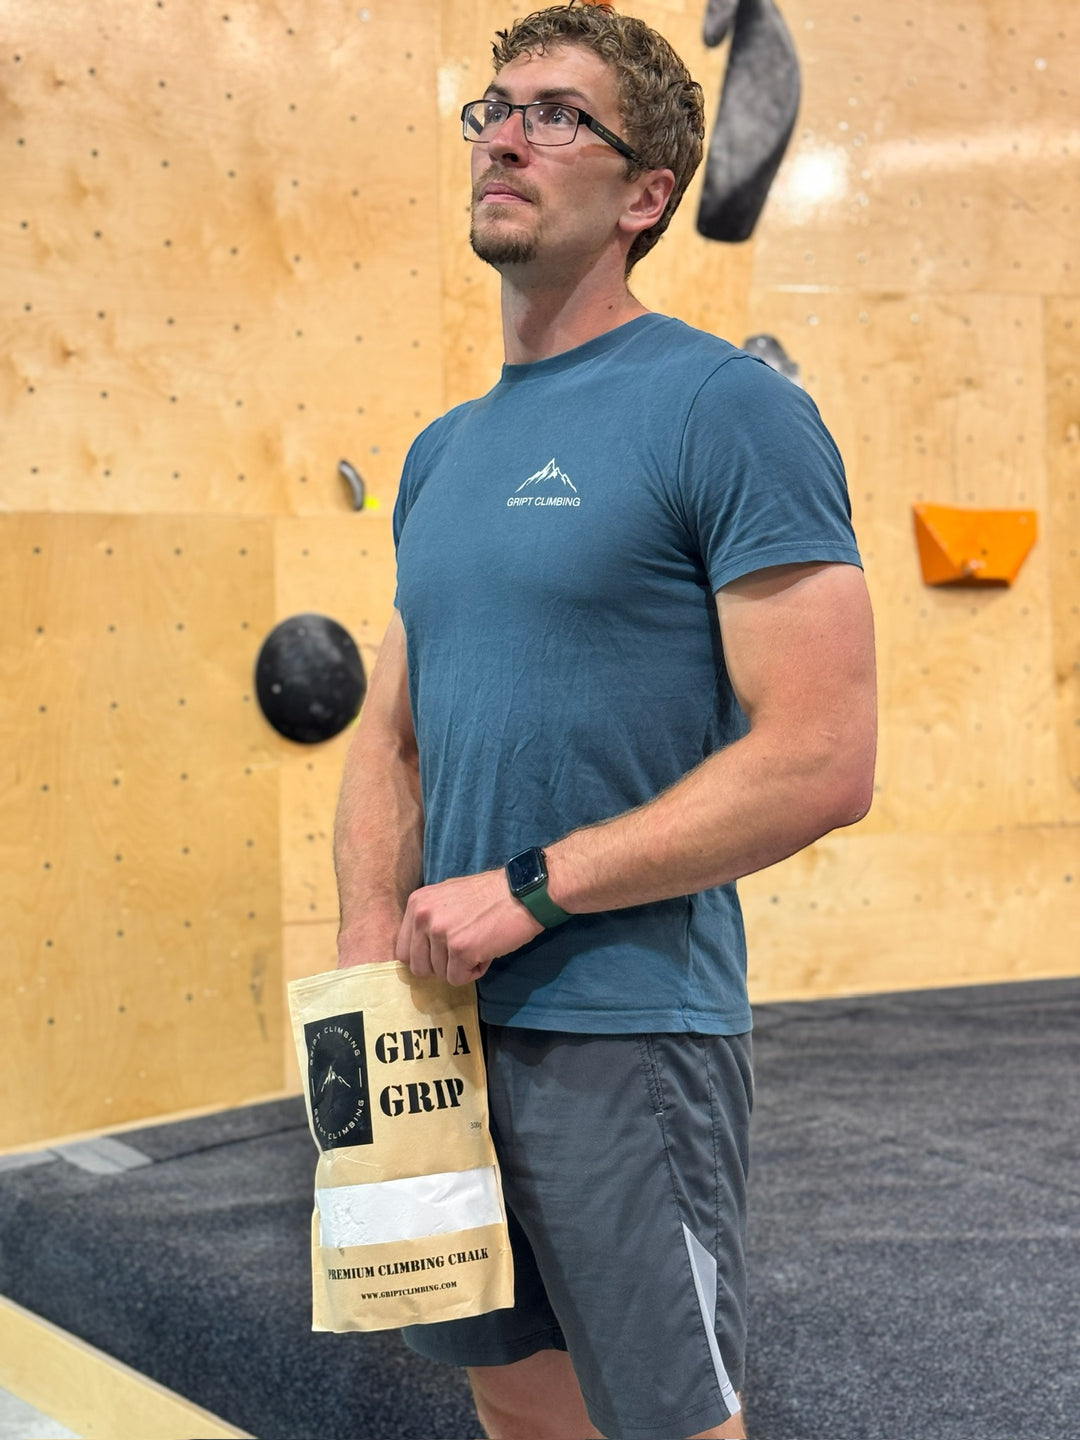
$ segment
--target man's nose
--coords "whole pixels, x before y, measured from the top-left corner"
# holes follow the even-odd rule
[[[522,163],[527,159],[529,147],[524,128],[524,116],[520,111],[516,110],[511,112],[492,137],[487,142],[489,157],[502,163]]]

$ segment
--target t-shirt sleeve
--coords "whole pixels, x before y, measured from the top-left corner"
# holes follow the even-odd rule
[[[396,549],[400,542],[402,532],[410,510],[437,458],[470,406],[468,403],[458,406],[430,423],[414,439],[406,455],[393,514],[393,536]]]
[[[393,539],[396,553],[407,516],[422,483],[425,467],[422,455],[426,444],[428,431],[424,430],[414,439],[406,456],[393,512]],[[395,583],[394,608],[399,608],[398,588]]]
[[[415,496],[415,489],[420,469],[418,454],[423,438],[423,431],[412,443],[405,459],[393,513],[393,535],[395,550],[399,544],[403,527]]]
[[[842,458],[811,397],[755,357],[738,355],[717,367],[701,386],[692,402],[684,430],[678,471],[683,514],[701,556],[713,591],[758,569],[789,563],[832,562],[862,565],[854,535]]]

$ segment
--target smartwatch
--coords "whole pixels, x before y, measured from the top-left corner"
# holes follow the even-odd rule
[[[549,897],[547,890],[548,875],[544,851],[534,847],[519,853],[506,862],[505,869],[511,894],[522,903],[545,928],[552,928],[572,918]]]

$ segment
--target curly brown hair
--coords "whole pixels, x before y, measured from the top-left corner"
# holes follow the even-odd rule
[[[497,31],[493,49],[495,72],[524,53],[542,53],[552,45],[573,44],[590,49],[614,70],[625,138],[643,163],[626,162],[628,180],[649,170],[667,168],[675,174],[675,187],[658,223],[636,237],[627,256],[626,273],[655,245],[665,231],[701,159],[705,132],[703,92],[666,39],[637,18],[618,14],[609,3],[572,3],[545,8],[517,21],[507,30]]]

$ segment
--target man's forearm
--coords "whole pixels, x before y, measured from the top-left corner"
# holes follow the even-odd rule
[[[571,914],[616,909],[696,892],[763,868],[803,847],[836,826],[855,822],[869,805],[874,747],[868,725],[863,745],[840,765],[822,754],[815,760],[804,750],[776,751],[752,735],[710,758],[659,797],[639,809],[577,831],[546,847],[550,897]],[[397,958],[419,974],[437,973],[458,984],[480,978],[494,957],[512,953],[542,929],[524,905],[512,897],[502,869],[451,879],[413,893],[397,945]]]
[[[713,755],[650,803],[608,822],[573,833],[547,849],[551,898],[569,912],[618,908],[692,893],[740,878],[786,858],[834,828],[857,822],[871,806],[876,740],[876,703],[872,616],[861,572],[849,566],[806,566],[752,575],[717,596],[729,674],[751,723],[747,735]]]
[[[358,725],[347,755],[335,824],[334,851],[340,902],[339,964],[346,965],[391,959],[408,898],[421,881],[424,819],[420,788],[418,755],[409,702],[405,632],[396,613],[383,641]]]
[[[334,855],[340,902],[339,952],[342,964],[393,959],[394,945],[409,895],[420,883],[422,868],[423,810],[420,799],[418,766],[390,742],[358,732],[349,755],[335,822]]]
[[[754,733],[711,757],[663,794],[634,811],[574,832],[546,849],[550,896],[571,914],[620,908],[693,893],[737,879],[771,865],[800,850],[830,830],[859,820],[870,806],[874,749],[868,737],[859,753],[845,755],[784,752],[770,746],[767,737]]]

